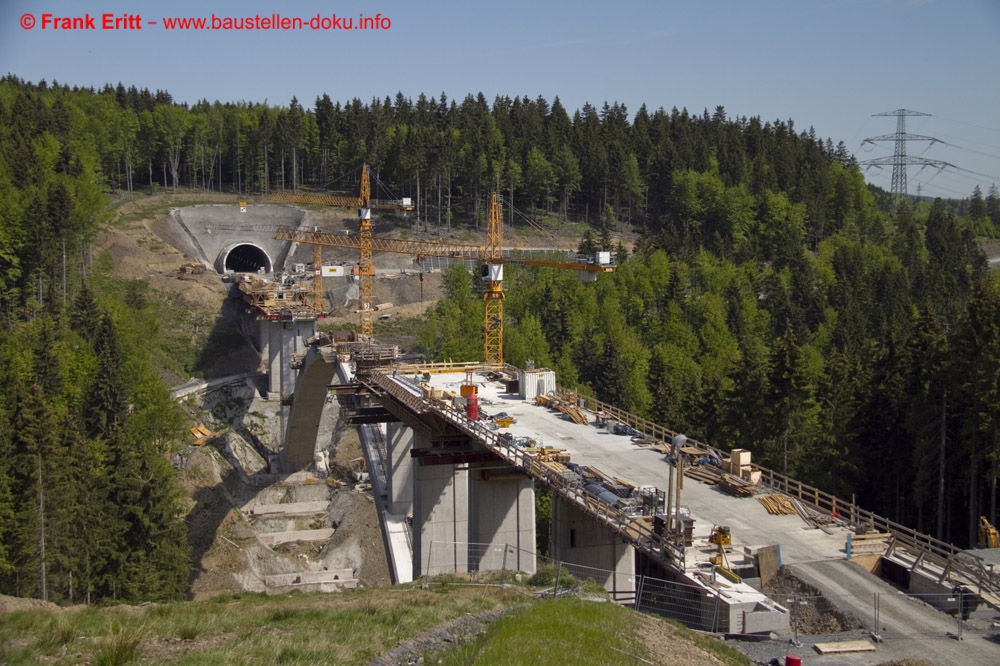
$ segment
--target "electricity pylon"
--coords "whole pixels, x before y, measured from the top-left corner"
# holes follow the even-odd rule
[[[906,133],[905,120],[907,116],[930,116],[930,114],[904,109],[898,109],[894,111],[875,114],[872,116],[897,116],[897,128],[895,133],[866,138],[862,143],[874,143],[878,141],[894,141],[894,153],[892,157],[877,158],[858,162],[862,166],[893,166],[891,190],[897,210],[901,209],[908,195],[906,166],[910,165],[931,166],[936,167],[940,170],[955,165],[939,160],[932,160],[920,157],[908,156],[906,152],[906,142],[911,141],[918,141],[943,142],[933,137]]]

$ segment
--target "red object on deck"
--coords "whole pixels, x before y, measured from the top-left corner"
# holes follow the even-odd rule
[[[802,662],[801,658],[798,656],[788,654],[785,658],[785,666],[801,666]]]
[[[466,410],[467,416],[470,420],[477,421],[479,417],[478,400],[478,395],[474,393],[467,397],[467,405]]]

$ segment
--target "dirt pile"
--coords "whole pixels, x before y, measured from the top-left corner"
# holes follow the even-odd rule
[[[823,597],[818,590],[795,577],[786,567],[782,567],[772,579],[763,588],[763,592],[776,601],[790,609],[793,626],[802,634],[834,634],[864,627],[855,617],[839,610]]]
[[[46,611],[58,610],[60,607],[53,603],[37,599],[14,597],[4,595],[0,595],[0,613],[17,612],[35,610],[48,610]]]

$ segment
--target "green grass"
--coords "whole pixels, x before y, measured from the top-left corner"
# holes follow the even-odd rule
[[[630,611],[612,604],[594,603],[572,598],[543,600],[522,611],[506,615],[491,626],[483,637],[471,644],[456,647],[439,657],[441,664],[455,666],[475,664],[531,664],[535,666],[559,666],[570,663],[617,665],[642,663],[635,660],[649,655],[632,633],[629,625]]]
[[[108,635],[95,649],[90,664],[94,666],[123,666],[130,664],[137,663],[141,655],[142,645],[146,631],[145,626],[112,624],[109,628]]]
[[[635,631],[635,612],[611,603],[599,603],[572,598],[534,599],[538,590],[524,583],[506,588],[463,585],[460,577],[443,580],[435,579],[428,591],[417,585],[349,591],[331,595],[303,594],[272,596],[251,593],[227,594],[206,601],[157,604],[141,607],[78,608],[53,611],[32,610],[0,616],[0,665],[87,663],[108,666],[131,664],[235,665],[308,664],[364,664],[428,630],[461,617],[496,609],[507,610],[477,641],[453,647],[433,659],[436,664],[531,664],[535,666],[571,663],[636,664],[649,653]],[[699,647],[733,666],[749,664],[739,653],[715,640],[664,622],[664,632]]]
[[[535,666],[558,666],[569,663],[616,665],[633,665],[639,663],[664,663],[651,655],[636,632],[634,611],[609,603],[598,603],[569,597],[540,601],[523,610],[508,613],[488,628],[483,636],[471,643],[457,646],[435,656],[433,662],[449,666],[528,664]],[[675,623],[664,620],[654,620],[663,624],[663,631],[712,655],[728,666],[747,666],[751,663],[745,655],[712,637],[689,630]]]

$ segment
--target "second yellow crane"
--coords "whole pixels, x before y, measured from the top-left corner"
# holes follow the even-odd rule
[[[479,260],[483,262],[486,287],[484,294],[484,343],[483,364],[497,367],[503,365],[503,264],[513,264],[534,267],[549,267],[575,270],[590,273],[615,271],[611,263],[587,263],[525,258],[504,257],[502,247],[502,220],[499,201],[495,192],[491,192],[488,205],[487,242],[485,246],[427,241],[376,238],[371,235],[370,213],[362,217],[358,235],[346,235],[314,230],[286,227],[280,227],[274,235],[274,239],[324,246],[359,249],[360,254],[359,267],[362,272],[361,305],[361,334],[371,336],[373,304],[370,279],[374,272],[371,262],[372,251],[408,254],[420,257],[437,257]]]

